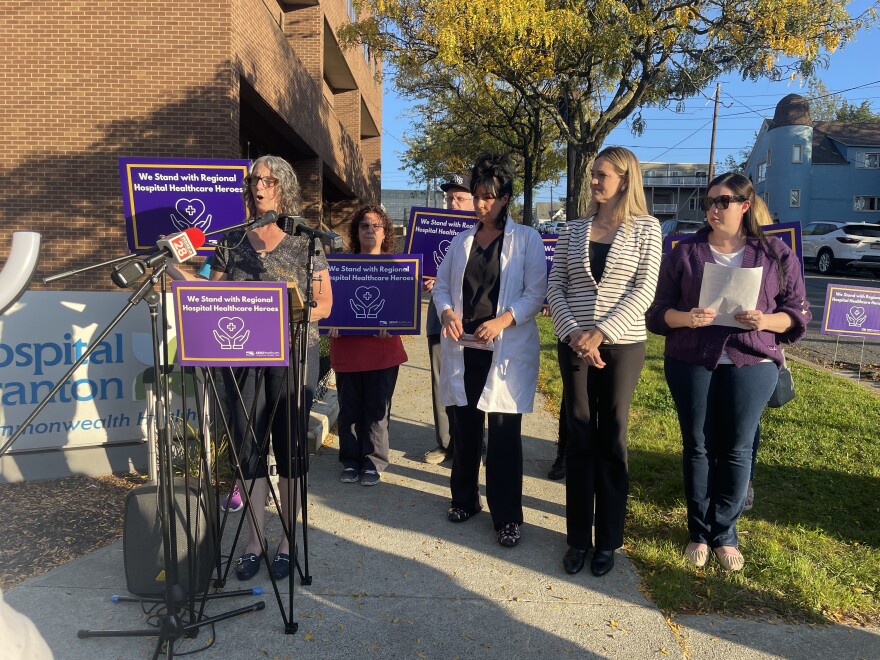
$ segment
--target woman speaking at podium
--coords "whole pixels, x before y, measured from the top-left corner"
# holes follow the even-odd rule
[[[279,486],[283,520],[295,520],[287,509],[290,480],[287,441],[288,416],[295,410],[296,393],[286,392],[287,378],[284,367],[266,367],[260,390],[256,389],[261,367],[223,368],[226,390],[229,395],[234,438],[246,487],[251,490],[256,528],[251,517],[247,516],[249,535],[244,553],[238,559],[236,574],[240,580],[251,580],[259,570],[262,559],[262,543],[268,487],[268,443],[263,443],[271,417],[272,442],[279,475]],[[215,253],[210,276],[211,281],[288,281],[304,292],[307,286],[308,238],[288,235],[275,223],[250,230],[234,230],[225,235]],[[268,155],[255,160],[245,181],[244,198],[249,218],[258,218],[270,211],[283,215],[299,215],[300,187],[292,166],[280,157]],[[332,303],[332,294],[327,260],[322,252],[316,256],[313,290],[316,307],[312,308],[308,340],[310,348],[318,344],[317,321],[329,315]],[[270,569],[276,579],[284,579],[290,571],[289,541],[283,534]],[[312,402],[318,367],[314,364],[306,389],[306,402]],[[169,267],[170,276],[192,279],[189,275]],[[275,401],[283,390],[283,397],[272,419],[272,409]],[[247,413],[253,410],[252,431],[248,429]],[[237,388],[241,393],[241,401],[235,393]]]

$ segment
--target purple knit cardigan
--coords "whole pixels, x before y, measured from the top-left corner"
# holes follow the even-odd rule
[[[715,368],[724,350],[736,366],[753,365],[768,358],[781,365],[783,360],[778,343],[792,344],[801,339],[811,318],[800,262],[783,241],[775,237],[766,237],[764,241],[754,238],[747,238],[742,268],[763,267],[761,288],[756,308],[765,313],[785,312],[793,319],[793,325],[786,332],[777,334],[769,331],[753,331],[725,326],[710,326],[699,328],[672,328],[663,320],[667,309],[688,311],[698,306],[704,263],[715,263],[708,242],[708,233],[700,233],[681,241],[663,258],[654,302],[646,313],[647,328],[652,332],[666,337],[665,355],[690,364]],[[784,274],[784,281],[780,276],[780,268]]]

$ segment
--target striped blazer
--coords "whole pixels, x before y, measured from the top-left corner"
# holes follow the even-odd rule
[[[548,283],[548,298],[556,336],[563,341],[573,330],[587,331],[595,327],[606,337],[603,343],[622,344],[646,341],[645,313],[654,298],[662,252],[662,239],[659,221],[652,216],[636,216],[628,227],[625,223],[614,237],[601,280],[596,282],[590,270],[588,245],[594,217],[568,222],[568,230],[558,238]]]

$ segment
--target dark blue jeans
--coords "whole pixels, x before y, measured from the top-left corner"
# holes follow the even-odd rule
[[[668,385],[677,409],[683,444],[683,469],[690,541],[707,544],[714,548],[722,546],[738,546],[736,523],[742,511],[750,474],[754,437],[763,410],[776,384],[778,369],[774,362],[764,362],[748,366],[720,365],[713,369],[689,364],[666,356],[665,371]]]

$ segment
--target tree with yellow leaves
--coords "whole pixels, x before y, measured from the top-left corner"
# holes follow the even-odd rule
[[[875,7],[857,16],[849,16],[844,0],[528,0],[359,0],[368,17],[355,23],[350,34],[382,54],[398,76],[411,77],[438,63],[496,88],[499,80],[531,105],[552,117],[563,137],[574,144],[573,177],[576,213],[581,216],[589,199],[588,167],[611,131],[641,107],[664,104],[691,96],[725,73],[737,72],[745,79],[806,76],[823,63],[825,57],[875,21]]]

